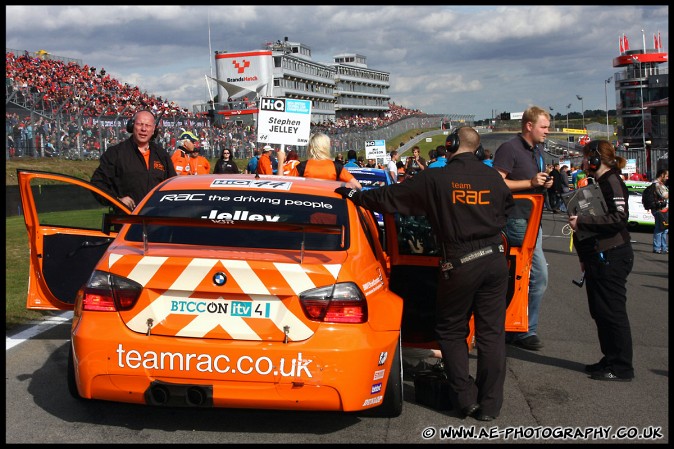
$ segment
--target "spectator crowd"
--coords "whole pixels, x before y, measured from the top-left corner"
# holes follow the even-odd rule
[[[139,88],[113,78],[105,69],[26,52],[20,55],[8,50],[6,54],[6,98],[15,104],[25,104],[27,108],[15,107],[8,103],[6,109],[6,140],[10,157],[61,157],[83,159],[97,159],[108,147],[128,138],[125,128],[126,121],[140,110],[151,110],[160,120],[160,132],[157,139],[170,152],[176,147],[176,135],[184,128],[193,130],[200,139],[200,146],[206,156],[220,155],[223,148],[232,148],[235,158],[248,158],[257,146],[256,126],[234,121],[215,126],[202,114],[195,114],[171,101],[143,91]],[[364,117],[360,115],[313,124],[311,131],[335,135],[356,130],[370,130],[385,126],[407,117],[425,114],[390,102],[389,110],[380,117]]]

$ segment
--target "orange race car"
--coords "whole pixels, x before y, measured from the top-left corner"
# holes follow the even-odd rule
[[[431,253],[405,254],[397,234],[408,232],[409,217],[386,216],[386,230],[380,230],[372,213],[354,205],[333,192],[338,182],[292,177],[241,175],[209,175],[170,178],[152,190],[133,212],[89,183],[66,175],[19,169],[17,173],[30,248],[30,266],[27,308],[74,310],[67,375],[69,391],[74,397],[166,406],[254,408],[364,412],[388,418],[401,414],[403,402],[402,344],[434,346],[432,309],[424,310],[432,299],[439,258]],[[512,285],[507,327],[515,330],[526,329],[526,295],[529,263],[538,225],[537,218],[531,224],[522,247],[510,249]],[[425,279],[415,290],[406,286],[410,270],[424,271]],[[532,217],[542,209],[542,199],[534,195],[517,199],[531,202]]]

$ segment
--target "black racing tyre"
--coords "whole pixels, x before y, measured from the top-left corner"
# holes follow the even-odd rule
[[[79,400],[84,400],[79,393],[77,385],[76,378],[74,363],[74,356],[73,351],[72,342],[69,342],[68,366],[67,367],[67,383],[69,392],[72,397]]]

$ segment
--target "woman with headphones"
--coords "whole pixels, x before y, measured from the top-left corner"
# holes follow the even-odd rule
[[[601,216],[589,215],[569,215],[569,225],[575,231],[588,231],[590,235],[582,240],[578,238],[578,233],[574,231],[573,240],[584,276],[590,313],[596,324],[600,347],[603,356],[599,362],[585,366],[585,371],[595,380],[628,382],[634,378],[632,339],[626,304],[626,288],[627,278],[633,267],[634,256],[627,227],[629,214],[628,207],[628,191],[621,174],[621,170],[627,163],[623,157],[617,156],[611,143],[605,140],[591,141],[583,149],[584,158],[582,167],[598,184],[607,207],[607,213]]]

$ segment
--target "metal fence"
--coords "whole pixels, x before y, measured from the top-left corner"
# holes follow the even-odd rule
[[[364,151],[366,141],[373,140],[382,140],[389,141],[409,131],[417,129],[439,128],[442,115],[428,115],[426,116],[414,116],[405,118],[384,127],[373,129],[359,129],[355,130],[351,128],[347,130],[341,129],[329,130],[325,132],[331,139],[333,154],[340,153],[344,155],[350,149],[358,151]],[[300,158],[307,158],[305,154]],[[302,149],[306,153],[306,147]]]
[[[110,146],[128,138],[126,127],[130,112],[125,109],[115,114],[106,114],[106,109],[99,116],[92,116],[85,112],[65,111],[59,104],[46,108],[37,93],[6,83],[6,158],[15,157],[54,157],[73,160],[96,159]],[[201,151],[206,158],[218,158],[223,148],[232,148],[235,159],[244,159],[252,157],[254,149],[258,146],[255,126],[236,122],[213,126],[207,117],[196,116],[192,114],[180,114],[169,117],[158,117],[159,129],[157,141],[170,152],[175,146],[176,139],[184,129],[202,136]],[[343,128],[314,126],[311,132],[322,131],[331,137],[333,153],[345,153],[350,149],[363,150],[367,140],[390,140],[412,129],[439,127],[444,115],[424,115],[406,117],[384,127]],[[307,158],[306,147],[292,147],[288,149],[296,149],[301,159]]]
[[[651,148],[646,151],[643,148],[631,149],[620,144],[616,149],[616,154],[628,160],[634,160],[636,164],[636,169],[638,173],[645,173],[648,179],[654,179],[655,175],[660,168],[668,169],[668,149],[664,148]],[[582,147],[576,142],[560,142],[553,140],[548,140],[547,149],[547,154],[551,159],[546,158],[546,162],[550,162],[561,159],[568,160],[573,166],[581,166],[582,160]],[[606,130],[593,130],[588,124],[588,135],[594,140],[605,140],[607,136]]]

